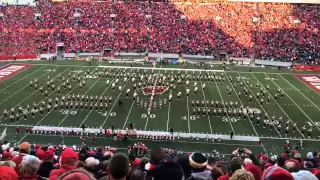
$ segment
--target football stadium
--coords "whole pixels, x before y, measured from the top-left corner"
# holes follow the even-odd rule
[[[0,7],[0,134],[1,144],[0,179],[180,179],[240,179],[320,179],[320,173],[320,48],[320,9],[317,1],[231,1],[66,1],[38,0],[34,1],[2,1]]]

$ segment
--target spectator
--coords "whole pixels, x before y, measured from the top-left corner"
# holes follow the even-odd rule
[[[40,165],[38,172],[38,173],[40,176],[48,178],[50,174],[50,173],[53,169],[57,169],[58,168],[54,166],[54,152],[53,154],[52,150],[46,150],[48,151],[44,152],[43,157],[43,161]]]
[[[238,170],[233,173],[233,175],[228,179],[231,180],[255,180],[255,179],[252,173],[243,169],[238,169]]]
[[[205,171],[207,166],[208,162],[207,158],[202,153],[198,152],[195,152],[191,154],[189,158],[189,162],[191,167],[191,176],[187,179],[190,180],[194,180],[192,179],[201,180],[211,180],[212,178],[211,171]]]
[[[284,169],[279,167],[273,166],[265,170],[262,176],[262,180],[294,180],[293,176],[287,171]]]
[[[213,167],[211,171],[212,175],[212,179],[215,180],[216,180],[220,177],[224,175],[221,169],[217,168],[218,167]]]
[[[98,161],[100,160],[93,158],[95,157],[90,157],[86,159],[85,164],[85,169],[93,174],[97,174],[98,170],[97,167],[98,169],[97,165],[98,166],[100,162]]]
[[[242,164],[239,158],[237,157],[233,157],[228,163],[229,164],[228,166],[227,173],[223,176],[220,177],[219,180],[228,180],[232,175],[235,171],[242,168]]]
[[[175,161],[168,159],[161,161],[159,165],[158,165],[153,169],[151,171],[149,175],[148,173],[148,176],[152,176],[154,180],[179,180],[184,179],[183,176],[184,174],[182,169]]]
[[[95,180],[96,178],[89,172],[82,168],[76,168],[78,169],[74,169],[62,174],[57,180]]]
[[[20,165],[20,171],[22,175],[19,178],[19,179],[24,180],[42,180],[43,178],[41,176],[37,175],[37,171],[38,171],[40,165],[40,161],[39,158],[36,157],[31,155],[28,155],[24,156],[22,161]]]
[[[138,169],[133,169],[131,172],[130,180],[144,180],[145,178],[144,172],[142,170]]]
[[[260,167],[257,166],[252,163],[247,163],[249,164],[245,164],[245,170],[248,170],[246,171],[251,172],[254,177],[255,180],[261,180],[262,173]]]
[[[285,161],[285,166],[284,166],[286,170],[290,172],[290,173],[297,172],[300,170],[300,164],[298,160],[294,159],[290,159],[290,160]]]
[[[23,142],[23,143],[19,145],[19,155],[16,156],[12,158],[12,161],[16,164],[16,168],[15,169],[17,173],[20,176],[21,175],[20,170],[20,165],[22,161],[24,156],[28,155],[30,152],[30,144],[27,142]]]
[[[1,156],[1,161],[7,161],[12,159],[11,153],[6,151],[4,151],[2,157]]]
[[[108,172],[111,174],[108,174],[108,180],[125,180],[127,175],[128,175],[129,171],[129,162],[128,158],[125,154],[121,153],[118,153],[114,154],[110,161],[108,169]]]
[[[185,153],[181,154],[177,159],[177,163],[182,167],[184,174],[184,175],[187,179],[191,174],[191,167],[189,161],[189,154]]]
[[[149,163],[146,164],[144,169],[146,170],[150,170],[152,169],[161,162],[161,160],[165,159],[167,156],[167,155],[164,150],[165,149],[163,149],[159,147],[156,147],[151,150],[150,159]]]
[[[18,176],[16,172],[13,168],[6,166],[0,166],[0,179],[3,180],[17,180],[18,178]]]
[[[60,167],[59,169],[55,169],[51,171],[49,176],[49,180],[55,180],[62,174],[66,172],[77,168],[78,162],[78,157],[77,153],[72,150],[73,149],[67,148],[62,152],[60,159]]]
[[[96,159],[101,160],[103,159],[104,155],[104,148],[103,147],[99,147],[98,146],[97,151],[94,155],[93,157]]]
[[[292,173],[291,173],[294,178],[294,180],[318,180],[318,178],[313,174],[309,171],[305,170],[300,170],[300,171]]]
[[[0,166],[6,166],[10,167],[14,169],[16,168],[16,164],[12,161],[11,160],[7,161],[2,161],[0,162]]]

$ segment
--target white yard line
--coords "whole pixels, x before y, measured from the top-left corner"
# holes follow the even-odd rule
[[[318,130],[320,130],[320,129],[310,117],[304,112],[301,108],[288,94],[280,87],[271,79],[270,78],[266,73],[265,76],[269,78],[274,84],[286,94],[286,98],[287,96],[296,106],[307,118],[311,121]]]
[[[42,67],[35,71],[25,76],[17,81],[16,81],[13,83],[5,87],[5,88],[0,91],[0,93],[7,89],[13,85],[19,82],[24,79],[25,79],[33,74],[46,67],[45,65],[44,67]],[[17,73],[16,72],[15,76],[20,73],[25,71],[21,71]],[[32,67],[33,66],[29,67],[32,68]],[[27,68],[26,70],[28,70]]]
[[[234,92],[236,97],[238,98],[239,102],[241,105],[242,106],[244,107],[244,104],[243,104],[241,99],[239,98],[235,89],[233,86],[233,84],[231,83],[227,73],[225,73],[226,77],[226,78],[229,82],[229,83],[232,88]],[[260,138],[252,122],[251,122],[249,117],[247,113],[247,117],[246,115],[248,121],[249,121],[256,135],[256,136]],[[266,149],[263,144],[262,142],[262,148],[264,149],[265,153],[267,153]]]
[[[207,116],[209,124],[210,130],[210,132],[212,135],[212,131],[211,120],[209,116],[208,111],[205,112],[207,112]],[[207,110],[207,107],[205,95],[202,87],[202,81],[200,81],[201,83],[201,87],[200,87],[202,92],[205,103],[206,110]]]
[[[293,122],[291,119],[288,115],[278,103],[274,98],[272,94],[268,91],[267,92],[273,100],[283,112],[290,121]],[[252,74],[251,74],[256,80],[263,88],[264,90],[265,88],[261,82]],[[301,134],[304,139],[305,139],[305,138],[304,134],[301,133],[298,127],[297,128],[298,132]]]
[[[124,90],[126,86],[128,81],[130,80],[128,78],[127,81],[125,81],[123,86],[120,92],[119,93],[119,94],[114,102],[112,107],[111,107],[109,112],[104,121],[102,125],[103,128],[105,124],[106,123],[108,118],[112,112],[113,109],[118,100],[121,95],[123,90]]]
[[[135,101],[134,99],[131,105],[130,109],[127,116],[123,126],[122,129],[124,130],[127,122],[128,120],[134,105]]]
[[[106,91],[107,91],[108,87],[110,87],[112,83],[115,79],[114,77],[112,80],[102,93],[100,96],[101,98],[103,96]],[[81,127],[82,123],[83,125],[93,110],[90,110],[89,113],[87,113],[86,117],[84,119],[81,123],[79,127]],[[93,105],[95,106],[98,102],[98,101]],[[100,77],[98,80],[99,82]]]
[[[296,90],[304,97],[315,107],[320,111],[320,108],[315,104],[307,97],[299,90],[292,84],[282,76],[280,74],[279,76],[289,84]],[[295,78],[298,79],[304,84],[299,78]],[[308,89],[312,89],[312,90],[314,89],[310,88]],[[315,92],[317,93],[316,90]]]
[[[68,111],[68,112],[64,118],[62,119],[58,125],[59,127],[61,125],[70,114],[72,110],[75,109],[76,106],[74,106],[71,110],[71,111]],[[85,93],[84,95],[87,95],[90,91],[96,84],[99,80],[100,78],[101,80],[102,75],[101,77],[96,80]]]
[[[21,89],[17,91],[13,94],[8,97],[2,101],[1,100],[0,105],[4,102],[12,97],[24,89],[29,86],[29,82],[28,84],[21,88],[19,88]],[[48,72],[44,74],[37,78],[38,79],[39,79],[48,74],[52,72]]]
[[[256,94],[254,94],[250,87],[245,83],[247,82],[243,82],[245,81],[240,77],[242,77],[238,72],[238,76],[239,74],[241,81],[242,79],[243,85],[244,83],[247,87],[247,89],[249,89],[251,93],[256,100],[259,105],[264,112],[267,116],[269,120],[271,119],[268,114],[260,103],[258,99],[256,98]],[[281,138],[282,138],[281,133],[277,131],[277,129],[273,123],[272,122],[272,126],[273,126],[275,131],[278,133]]]
[[[215,84],[217,88],[219,94],[222,101],[225,102],[219,88],[217,83],[215,78],[214,80]],[[230,118],[227,112],[228,121],[231,127],[231,128],[235,135],[236,135],[236,132],[235,132],[232,124],[230,120]],[[225,104],[224,107],[225,109]]]
[[[46,113],[44,117],[40,119],[41,120],[37,122],[35,126],[39,125],[54,109],[53,107],[48,113]],[[70,94],[79,84],[78,83],[70,90],[72,91],[70,91],[66,94],[64,95],[66,96]],[[62,100],[60,99],[58,103],[59,104],[60,104]],[[91,71],[94,71],[96,69],[98,69],[96,68],[93,70]],[[73,78],[71,77],[67,79]],[[59,87],[62,85],[61,83]]]
[[[167,118],[167,131],[169,131],[169,127],[170,115],[171,106],[171,102],[169,102],[168,107],[168,111],[167,115],[168,113]]]
[[[186,102],[187,106],[187,115],[188,127],[188,131],[190,134],[190,117],[189,104],[189,98],[187,95],[187,104]]]

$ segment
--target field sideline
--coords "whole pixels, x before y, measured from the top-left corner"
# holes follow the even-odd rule
[[[172,101],[159,106],[159,102],[169,98],[166,92],[156,96],[157,104],[152,106],[151,116],[147,116],[147,109],[142,105],[132,100],[133,84],[128,80],[113,77],[109,78],[94,76],[86,78],[86,86],[80,90],[77,82],[70,79],[71,91],[61,88],[61,92],[64,96],[75,94],[112,97],[112,103],[108,105],[108,111],[91,109],[82,110],[74,108],[67,110],[56,110],[52,108],[42,116],[37,113],[34,119],[28,114],[27,120],[16,121],[12,123],[1,114],[0,119],[2,127],[9,126],[8,131],[13,135],[15,126],[43,126],[66,127],[79,127],[83,123],[90,127],[99,128],[100,126],[107,127],[113,125],[118,129],[123,129],[128,126],[128,122],[133,122],[138,130],[168,131],[171,126],[178,132],[228,135],[230,131],[234,131],[235,135],[244,136],[261,137],[264,146],[259,146],[254,142],[225,140],[220,144],[215,144],[213,148],[222,150],[247,145],[258,152],[276,153],[283,150],[282,146],[287,138],[295,142],[304,139],[305,152],[320,144],[320,122],[319,118],[320,110],[320,98],[319,94],[287,71],[280,73],[276,70],[253,68],[251,72],[244,68],[240,67],[233,71],[215,72],[216,76],[225,77],[225,81],[198,81],[198,94],[193,94],[193,81],[189,97],[185,95],[185,85],[177,86],[176,92],[172,92]],[[62,86],[63,81],[59,80],[59,76],[68,78],[69,73],[80,72],[99,72],[105,68],[97,66],[88,66],[84,63],[66,61],[53,64],[37,64],[14,75],[0,83],[0,111],[9,110],[13,107],[17,111],[20,104],[24,109],[28,104],[32,106],[33,102],[38,104],[43,100],[53,99],[61,96],[55,91],[48,90],[48,98],[28,85],[37,77],[39,86],[46,86],[47,78],[53,79],[56,86]],[[241,117],[230,115],[223,117],[214,116],[206,111],[204,115],[201,110],[208,106],[211,101],[238,102],[238,106],[246,107],[262,114],[261,121],[258,126],[255,118],[251,123],[248,117]],[[13,136],[20,141],[26,140],[47,143],[53,143],[58,141],[59,137],[49,136],[45,138],[33,135],[18,134]],[[155,78],[162,74],[168,76],[177,74],[180,70],[173,70],[168,67],[164,66],[154,70]],[[192,101],[210,101],[200,110],[200,114],[193,115]],[[107,79],[112,83],[119,79],[120,91],[117,87],[114,92],[111,87],[106,85]],[[205,75],[205,71],[192,70],[187,71],[186,75],[196,76]],[[198,143],[199,148],[205,152],[210,152],[211,145],[203,143]],[[194,142],[182,140],[179,144],[185,144],[186,148],[192,150]],[[139,91],[139,97],[145,102],[150,101],[151,94],[145,95]],[[73,137],[66,137],[67,142],[80,144],[80,140]],[[256,97],[257,93],[266,88],[270,86],[264,97]],[[166,146],[179,148],[176,143],[160,142]],[[285,136],[285,124],[289,119],[289,134]],[[282,119],[282,126],[280,132],[277,131],[280,116]],[[279,91],[283,92],[284,96],[275,98],[275,94]],[[248,96],[244,95],[242,88],[248,89]],[[308,137],[308,131],[312,126],[312,133],[311,138]],[[177,92],[183,92],[179,101],[177,98]],[[144,73],[144,67],[140,67],[137,72]],[[104,136],[99,138],[98,143],[103,143]],[[120,107],[117,100],[123,101],[124,105]],[[131,89],[128,98],[126,94],[126,89]],[[153,70],[147,68],[146,73],[150,74]],[[208,71],[210,76],[214,76],[214,71]],[[293,126],[296,122],[297,127],[294,133]],[[260,98],[264,99],[263,105],[260,104]],[[211,70],[219,70],[219,67],[215,67]],[[181,68],[181,75],[186,72]],[[302,134],[303,126],[307,127]],[[206,84],[204,89],[201,88],[204,83]],[[237,84],[237,77],[241,77]],[[250,94],[253,98],[249,101]],[[138,73],[131,69],[132,73]],[[267,125],[263,128],[263,122]],[[269,102],[266,101],[270,95]],[[268,117],[265,121],[264,116]],[[319,74],[315,75],[320,78]]]

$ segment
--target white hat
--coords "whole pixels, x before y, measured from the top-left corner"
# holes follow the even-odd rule
[[[90,167],[93,166],[98,165],[99,164],[99,160],[96,159],[92,157],[90,157],[85,160],[85,165]]]

